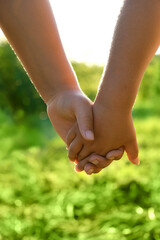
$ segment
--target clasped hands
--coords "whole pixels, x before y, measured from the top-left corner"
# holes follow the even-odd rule
[[[98,93],[94,103],[91,102],[79,88],[63,89],[50,99],[47,104],[47,112],[51,122],[57,132],[67,145],[69,159],[76,164],[75,168],[77,172],[84,171],[89,175],[93,173],[97,173],[111,164],[113,160],[117,160],[121,159],[125,150],[129,160],[134,164],[139,164],[138,153],[138,147],[136,139],[136,135],[132,119],[131,111],[122,109],[120,109],[112,104],[112,102],[106,102],[103,93]]]

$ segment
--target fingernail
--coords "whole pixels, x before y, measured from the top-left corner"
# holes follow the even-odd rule
[[[88,175],[91,175],[94,171],[93,167],[92,169],[91,167],[87,172]]]
[[[90,160],[91,163],[95,165],[98,165],[99,163],[99,161],[95,159],[94,160]]]
[[[137,165],[141,164],[140,163],[140,161],[138,157],[137,158],[133,160],[133,163]]]
[[[86,138],[89,140],[94,140],[94,135],[92,131],[89,130],[88,129],[85,133]]]

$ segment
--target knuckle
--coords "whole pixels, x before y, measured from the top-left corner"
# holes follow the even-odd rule
[[[123,157],[124,151],[123,152],[119,152],[119,153],[116,157],[115,155],[115,160],[119,160]]]

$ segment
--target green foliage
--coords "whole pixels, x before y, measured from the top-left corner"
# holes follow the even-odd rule
[[[139,97],[133,112],[140,150],[140,156],[141,162],[140,166],[135,166],[129,163],[125,157],[120,161],[115,161],[109,168],[94,176],[87,176],[83,173],[77,174],[73,171],[74,166],[68,162],[64,143],[59,138],[46,117],[43,104],[13,52],[6,43],[0,46],[0,127],[0,200],[0,240],[107,240],[113,240],[117,239],[126,240],[160,240],[160,234],[159,222],[160,218],[160,182],[159,178],[160,166],[159,162],[160,150],[160,128],[159,121],[160,113],[158,96],[160,92],[159,77],[159,69],[160,57],[156,56],[152,61],[147,70],[140,88]],[[94,100],[99,80],[103,71],[102,67],[94,66],[89,67],[84,64],[72,63],[82,88],[89,97]],[[13,121],[23,117],[23,121]]]
[[[77,75],[78,79],[79,82],[82,89],[89,98],[93,101],[96,95],[97,90],[101,76],[103,71],[103,67],[98,66],[94,65],[92,66],[88,66],[82,63],[78,63],[74,62],[72,64],[75,71]]]
[[[160,151],[159,149],[160,143],[158,119],[160,115],[156,114],[150,116],[150,110],[154,106],[145,107],[145,111],[149,113],[145,115],[145,119],[136,113],[142,110],[142,106],[138,104],[135,110],[135,115],[134,119],[139,142],[141,165],[135,166],[128,162],[125,156],[121,161],[114,162],[110,167],[99,174],[91,177],[84,174],[76,174],[73,169],[73,165],[68,162],[64,142],[53,132],[53,138],[49,140],[47,134],[43,130],[46,120],[41,124],[37,126],[31,124],[32,120],[26,120],[23,126],[15,123],[4,113],[0,113],[1,128],[0,171],[0,239],[5,240],[26,240],[53,239],[58,240],[62,239],[67,240],[106,240],[113,240],[117,239],[132,240],[149,240],[147,239],[159,240],[160,236],[159,224],[160,218],[160,204],[159,199],[160,188],[159,173],[160,169],[159,160]],[[53,131],[51,125],[47,125],[48,130]],[[35,114],[34,118],[39,123],[39,118]]]
[[[139,95],[141,99],[145,100],[146,99],[151,99],[159,97],[160,93],[160,55],[156,55],[152,60],[149,65],[145,73],[141,84],[140,89]]]
[[[43,102],[36,91],[35,90],[32,83],[30,82],[28,77],[20,63],[16,57],[16,56],[10,47],[8,43],[5,42],[0,44],[0,90],[1,88],[0,95],[0,108],[4,109],[13,114],[17,113],[17,114],[21,116],[35,112],[37,112],[44,111],[45,107],[45,106]]]
[[[7,42],[0,43],[0,90],[1,88],[0,95],[0,108],[12,114],[15,118],[20,119],[24,119],[28,114],[39,113],[39,114],[45,110],[45,104],[39,96],[33,85],[30,81],[27,75],[18,59],[13,51]],[[83,91],[93,100],[95,99],[96,91],[103,69],[102,67],[94,66],[89,67],[84,64],[80,64],[73,61],[73,66],[79,79],[80,85]]]
[[[13,114],[21,119],[25,117],[29,114],[38,113],[45,111],[45,105],[41,98],[40,98],[33,85],[30,81],[27,75],[16,56],[10,47],[8,43],[4,42],[0,44],[0,102],[0,108]],[[80,85],[82,89],[92,101],[95,98],[99,82],[103,71],[103,67],[97,66],[88,66],[82,63],[73,62],[72,64],[75,71],[77,75]],[[160,76],[160,56],[158,55],[153,58],[146,71],[142,82],[140,88],[139,95],[139,99],[143,100],[157,98],[160,93],[160,86],[159,82]]]

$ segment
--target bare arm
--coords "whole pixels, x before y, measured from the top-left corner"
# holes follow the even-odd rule
[[[88,140],[94,140],[93,128],[92,107],[91,101],[83,94],[80,88],[75,74],[65,54],[60,38],[56,24],[49,1],[49,0],[0,0],[0,25],[3,31],[29,75],[36,88],[47,105],[47,112],[52,124],[63,140],[65,141],[66,134],[76,121],[77,120],[79,128],[83,137]]]
[[[155,53],[160,43],[160,0],[125,0],[121,13],[118,20],[114,35],[108,63],[105,69],[96,99],[93,107],[94,119],[95,141],[92,145],[86,144],[83,143],[83,149],[78,154],[78,159],[80,162],[77,166],[77,170],[83,170],[88,171],[89,168],[96,172],[101,168],[105,167],[108,163],[97,165],[98,170],[94,166],[89,163],[90,157],[83,159],[91,153],[95,152],[103,156],[112,149],[116,149],[121,146],[123,146],[127,153],[129,160],[135,164],[139,164],[138,151],[138,147],[135,130],[133,124],[131,112],[138,90],[142,78],[147,66]],[[74,158],[77,153],[73,148],[70,148],[72,153],[71,157]],[[74,146],[74,140],[72,144]]]
[[[147,66],[155,53],[160,43],[160,0],[126,0],[122,9],[115,31],[108,63],[102,81],[98,95],[97,100],[103,100],[107,106],[118,108],[125,110],[132,109],[137,93],[139,85]]]
[[[15,1],[7,0],[0,0],[0,25],[4,33],[20,59],[33,82],[45,102],[47,102],[56,94],[62,90],[67,89],[79,89],[77,81],[74,73],[71,66],[68,61],[63,48],[57,28],[55,20],[48,0],[13,0]]]

